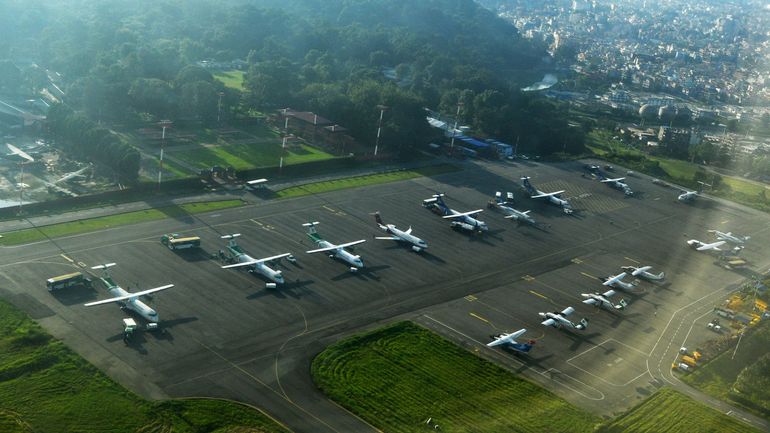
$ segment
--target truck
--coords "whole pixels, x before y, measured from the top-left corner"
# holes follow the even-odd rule
[[[175,232],[170,234],[166,234],[161,237],[161,243],[167,247],[172,250],[176,250],[192,248],[197,248],[201,246],[201,241],[199,237],[195,236],[191,236],[183,237]]]
[[[696,367],[697,366],[697,362],[695,358],[694,358],[690,356],[684,355],[682,356],[681,357],[681,362],[687,365],[692,368]]]
[[[80,272],[72,272],[74,273],[65,274],[47,279],[46,284],[48,290],[53,291],[71,287],[80,286],[91,287],[91,279],[85,276]]]

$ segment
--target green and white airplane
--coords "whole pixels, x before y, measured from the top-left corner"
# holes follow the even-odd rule
[[[350,272],[356,272],[365,266],[360,256],[352,254],[343,248],[363,243],[366,240],[360,240],[337,245],[331,243],[323,239],[317,232],[315,228],[320,222],[309,222],[302,225],[308,229],[307,236],[321,248],[305,252],[309,254],[321,252],[330,252],[329,257],[339,259],[351,265]]]
[[[175,287],[173,284],[166,285],[138,292],[131,293],[122,288],[114,282],[108,272],[108,268],[116,265],[116,263],[109,263],[92,267],[95,270],[102,270],[103,274],[100,278],[103,283],[107,286],[107,289],[113,297],[108,299],[84,304],[87,307],[111,303],[118,303],[123,308],[133,311],[151,323],[158,323],[159,317],[156,311],[148,306],[140,300],[141,296]]]

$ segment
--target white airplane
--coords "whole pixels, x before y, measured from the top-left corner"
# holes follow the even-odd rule
[[[423,201],[423,206],[435,210],[442,215],[443,219],[452,219],[451,226],[452,228],[465,230],[480,233],[488,230],[487,223],[472,217],[484,210],[480,209],[467,212],[458,212],[448,207],[443,200],[444,194],[434,194],[431,199],[427,199]]]
[[[374,215],[379,228],[392,236],[384,237],[375,237],[375,239],[384,240],[393,240],[407,243],[411,245],[411,249],[416,252],[420,252],[428,248],[427,242],[411,234],[413,230],[411,226],[405,231],[398,229],[394,224],[385,224],[382,220],[379,212],[375,212]]]
[[[637,267],[631,266],[624,266],[620,268],[625,272],[635,277],[639,277],[648,280],[662,280],[666,277],[664,271],[656,275],[648,271],[653,268],[650,266]]]
[[[516,339],[525,333],[527,329],[520,329],[520,330],[507,334],[503,334],[492,336],[493,341],[487,344],[488,347],[493,347],[501,345],[505,345],[518,352],[523,353],[529,352],[535,343],[535,340],[530,340],[526,343],[518,343]]]
[[[7,155],[10,156],[17,156],[28,162],[34,162],[34,158],[28,154],[17,147],[9,143],[5,143],[7,147],[11,153]]]
[[[360,240],[337,245],[331,243],[323,239],[317,232],[315,228],[316,225],[321,224],[318,222],[312,222],[303,224],[308,230],[307,234],[311,240],[322,248],[306,251],[309,254],[330,251],[329,257],[339,259],[351,265],[350,270],[351,272],[355,272],[364,267],[364,265],[360,255],[355,255],[348,252],[344,248],[363,243],[366,240]]]
[[[723,251],[719,247],[727,243],[724,240],[711,243],[705,243],[694,239],[686,241],[688,245],[698,251],[706,251],[710,250],[717,251]]]
[[[175,287],[173,284],[166,285],[143,291],[131,293],[122,288],[113,281],[108,272],[108,268],[116,265],[114,262],[102,265],[95,266],[91,268],[95,270],[102,269],[104,274],[100,278],[107,287],[107,289],[114,297],[109,299],[83,304],[87,307],[111,303],[119,303],[122,308],[128,309],[133,311],[151,323],[158,323],[159,317],[156,311],[145,304],[140,299],[141,296]]]
[[[502,199],[502,193],[498,191],[495,195],[494,201],[489,202],[490,206],[498,209],[505,214],[504,218],[516,220],[518,222],[525,222],[531,224],[535,224],[535,220],[530,216],[529,217],[530,210],[524,211],[520,211],[512,207],[511,207],[513,200],[513,193],[507,191],[507,200]]]
[[[235,238],[240,237],[239,233],[220,236],[223,239],[228,239],[228,243],[226,247],[229,253],[238,263],[222,266],[223,269],[248,266],[250,272],[257,272],[276,284],[284,284],[285,280],[281,270],[275,270],[269,267],[266,263],[286,257],[290,256],[292,253],[286,253],[270,257],[259,259],[254,259],[243,251],[237,244]]]
[[[629,291],[633,290],[637,287],[635,283],[626,283],[621,280],[627,275],[624,271],[623,273],[613,276],[608,277],[604,279],[603,285]]]
[[[725,233],[715,230],[710,230],[707,232],[715,234],[716,238],[719,240],[730,242],[734,244],[742,245],[751,238],[749,236],[745,236],[741,237],[741,236],[734,235],[730,232]]]
[[[710,186],[712,185],[699,181],[700,186],[699,190],[695,191],[683,190],[681,194],[676,198],[681,202],[690,202],[694,201],[696,197],[700,196],[704,186]]]
[[[556,328],[570,328],[578,330],[583,330],[587,328],[588,324],[588,320],[585,318],[581,319],[580,322],[576,323],[571,322],[567,317],[575,311],[573,307],[568,307],[560,312],[548,312],[544,313],[542,312],[538,313],[541,317],[547,319],[540,323],[546,326],[552,326]]]
[[[531,199],[545,198],[549,202],[562,208],[565,214],[572,214],[573,210],[570,204],[567,200],[561,198],[559,194],[566,192],[563,190],[549,193],[545,193],[535,188],[529,181],[530,177],[522,177],[521,179],[524,187]]]
[[[619,177],[621,178],[607,179],[603,179],[599,182],[605,183],[616,189],[623,191],[625,195],[629,196],[633,195],[633,191],[631,189],[628,184],[622,182],[626,177]]]
[[[608,298],[612,296],[616,293],[614,290],[609,290],[605,292],[600,294],[600,293],[581,294],[582,298],[587,298],[582,302],[586,304],[594,305],[598,308],[603,307],[609,310],[620,310],[624,309],[627,305],[626,299],[621,299],[618,304],[613,304],[613,302]]]

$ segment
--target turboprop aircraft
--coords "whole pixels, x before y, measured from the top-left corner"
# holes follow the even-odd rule
[[[635,277],[639,277],[644,279],[653,281],[656,280],[662,280],[666,277],[664,271],[656,275],[648,272],[653,267],[651,266],[636,267],[632,266],[624,266],[620,268],[625,272]]]
[[[505,214],[504,218],[516,220],[518,222],[525,222],[531,224],[535,224],[535,220],[529,215],[530,210],[524,211],[520,211],[512,207],[513,201],[513,193],[509,192],[506,193],[507,199],[502,199],[502,193],[498,191],[495,194],[495,198],[489,202],[489,206],[496,208]]]
[[[726,243],[724,240],[711,243],[705,243],[695,239],[687,240],[687,244],[698,251],[709,251],[707,250],[722,251],[718,248]]]
[[[337,245],[331,243],[323,239],[317,232],[315,228],[320,222],[309,222],[302,225],[308,229],[307,236],[321,248],[307,251],[308,254],[323,252],[330,252],[329,257],[339,259],[351,265],[349,269],[351,272],[355,272],[364,267],[364,265],[360,255],[355,255],[348,252],[344,248],[363,243],[366,240],[360,240]]]
[[[743,245],[747,241],[750,239],[750,236],[740,236],[734,235],[730,232],[725,233],[720,231],[714,230],[707,231],[714,234],[718,240],[726,241],[735,244],[739,245]]]
[[[385,224],[382,220],[379,212],[375,212],[374,215],[379,228],[392,236],[384,237],[375,237],[375,239],[384,240],[393,240],[407,243],[411,245],[411,249],[416,252],[420,252],[428,248],[428,244],[423,240],[411,234],[413,230],[411,226],[405,231],[400,230],[394,224]]]
[[[8,157],[12,156],[18,158],[22,162],[34,162],[34,158],[27,153],[23,151],[17,147],[9,143],[5,143],[7,147],[11,153],[6,155]]]
[[[633,195],[633,192],[627,183],[622,182],[626,177],[619,177],[621,178],[605,179],[600,180],[600,182],[605,183],[614,188],[622,191],[627,196]]]
[[[443,200],[444,194],[435,194],[429,199],[423,200],[423,206],[429,209],[433,210],[442,215],[442,218],[452,220],[451,227],[455,229],[460,229],[480,233],[488,230],[487,223],[472,217],[484,210],[482,208],[467,212],[458,212],[448,207]]]
[[[87,307],[109,303],[118,303],[124,308],[133,311],[151,323],[158,323],[159,317],[156,311],[145,304],[140,299],[141,296],[175,287],[173,284],[166,285],[143,291],[131,293],[122,288],[113,281],[108,272],[108,268],[116,265],[116,263],[109,263],[92,267],[95,270],[102,270],[103,274],[100,278],[103,283],[107,286],[107,289],[114,298],[83,304]]]
[[[285,280],[281,270],[275,270],[269,267],[266,263],[286,257],[291,256],[291,253],[286,253],[270,257],[259,259],[254,259],[243,251],[237,244],[235,238],[239,237],[241,233],[235,233],[221,236],[222,239],[227,239],[228,243],[226,247],[229,254],[237,263],[229,265],[222,266],[223,269],[249,266],[249,272],[255,272],[261,274],[275,284],[284,284]]]
[[[609,310],[620,310],[624,309],[627,305],[625,299],[621,299],[618,304],[613,304],[609,297],[613,296],[616,292],[613,290],[609,290],[605,292],[600,294],[600,293],[581,294],[582,298],[587,298],[582,302],[586,304],[594,305],[598,308],[601,307],[605,308]]]
[[[623,282],[622,279],[627,275],[624,271],[623,273],[613,276],[608,277],[604,279],[603,285],[629,291],[635,289],[636,284]]]
[[[699,181],[698,182],[700,185],[699,189],[696,191],[683,190],[681,194],[676,198],[681,202],[690,202],[694,201],[696,197],[700,196],[702,192],[704,186],[710,186],[712,185]]]
[[[587,328],[588,324],[588,320],[585,318],[581,319],[580,322],[576,323],[571,322],[567,317],[575,311],[573,307],[568,307],[560,312],[548,312],[544,313],[542,312],[538,313],[541,317],[547,319],[540,323],[546,326],[552,326],[556,328],[569,328],[579,330],[583,330]]]
[[[524,187],[531,199],[545,198],[549,202],[562,208],[565,214],[572,214],[573,210],[570,204],[567,200],[561,198],[559,194],[566,192],[563,190],[549,193],[545,193],[535,188],[529,181],[530,177],[522,177],[521,179]]]
[[[535,340],[530,340],[526,343],[518,343],[516,339],[525,333],[527,329],[520,329],[520,330],[507,334],[503,334],[492,336],[493,341],[487,344],[488,347],[492,347],[501,345],[505,345],[518,352],[523,353],[529,352],[535,343]]]

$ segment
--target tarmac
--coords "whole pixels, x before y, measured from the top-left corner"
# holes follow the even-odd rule
[[[678,189],[655,186],[646,175],[626,179],[636,194],[630,198],[604,184],[582,177],[582,163],[465,162],[461,172],[291,199],[265,200],[247,193],[248,206],[204,214],[136,224],[0,250],[0,295],[29,313],[52,334],[129,389],[149,398],[214,397],[233,399],[259,407],[295,432],[360,432],[377,430],[328,399],[317,390],[309,374],[312,358],[330,344],[352,334],[398,320],[412,320],[485,357],[540,384],[573,403],[599,415],[616,416],[667,383],[760,428],[768,429],[765,421],[706,398],[684,386],[670,368],[680,346],[694,348],[711,335],[704,325],[713,318],[711,310],[749,277],[768,271],[770,258],[759,248],[770,240],[767,214],[703,196],[691,204],[677,202]],[[113,261],[112,278],[131,292],[171,283],[176,287],[153,295],[149,302],[160,314],[162,332],[140,333],[128,346],[122,342],[121,319],[127,315],[114,304],[85,308],[84,303],[109,297],[98,283],[94,289],[72,288],[50,294],[45,287],[46,278]],[[274,290],[265,288],[266,279],[242,270],[224,268],[214,256],[227,243],[220,236],[239,232],[238,244],[255,259],[290,252],[298,258],[296,263],[282,261],[275,266],[283,271],[287,284]],[[624,311],[606,311],[582,303],[581,293],[605,292],[600,280],[628,265],[652,265],[654,272],[666,271],[664,283],[640,281],[632,294],[619,291],[614,300],[625,298],[629,305]],[[712,254],[694,251],[685,244],[688,239],[713,241],[709,228],[752,236],[743,254],[751,266],[739,271],[724,269]],[[445,193],[447,205],[461,212],[480,209],[491,231],[481,236],[454,231],[445,220],[423,208],[420,202],[437,192]],[[301,224],[318,220],[318,232],[333,244],[365,239],[354,251],[362,256],[366,267],[354,275],[344,263],[304,251],[314,249]],[[427,240],[429,249],[418,254],[392,241],[372,239],[382,235],[370,214],[378,210],[386,221]],[[516,209],[532,211],[536,226],[519,225],[485,206],[495,191],[514,192]],[[525,174],[541,191],[562,190],[577,211],[571,217],[549,204],[527,198],[518,185]],[[562,310],[569,305],[577,309],[570,319],[589,318],[586,331],[568,331],[542,326],[537,312]],[[528,329],[522,340],[537,340],[528,356],[485,346],[492,334]],[[201,236],[202,249],[173,252],[159,243],[160,235],[171,232]]]

